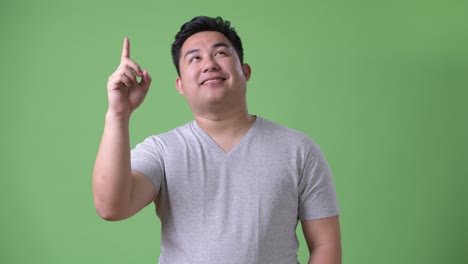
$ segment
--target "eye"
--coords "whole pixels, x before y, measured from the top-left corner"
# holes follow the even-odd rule
[[[197,55],[195,56],[190,57],[189,62],[195,62],[200,60],[201,58],[201,57]]]
[[[223,50],[219,50],[217,51],[216,51],[214,55],[217,56],[224,56],[228,54]]]

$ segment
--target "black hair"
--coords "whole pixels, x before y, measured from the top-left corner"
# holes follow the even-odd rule
[[[239,37],[234,28],[230,26],[230,22],[219,17],[214,18],[205,16],[197,16],[190,21],[185,23],[181,26],[180,30],[175,37],[175,39],[171,47],[172,59],[178,73],[180,76],[179,62],[181,54],[181,50],[184,43],[189,37],[197,33],[205,31],[215,31],[221,33],[230,41],[234,48],[239,58],[241,64],[243,64],[243,49],[240,37]]]

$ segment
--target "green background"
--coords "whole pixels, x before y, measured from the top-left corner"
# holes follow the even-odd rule
[[[0,5],[0,70],[1,174],[0,263],[156,263],[159,252],[159,222],[151,205],[132,218],[122,222],[105,222],[96,215],[93,205],[91,186],[92,169],[103,127],[107,105],[106,90],[107,78],[118,65],[124,36],[131,37],[132,57],[152,74],[153,84],[145,102],[134,114],[131,125],[132,146],[150,135],[167,131],[192,119],[184,99],[174,89],[176,74],[170,58],[170,45],[181,24],[197,15],[222,16],[231,21],[243,39],[246,62],[250,63],[253,71],[248,90],[250,112],[307,133],[320,145],[332,168],[342,212],[341,219],[343,250],[343,263],[468,263],[467,198],[468,154],[467,150],[468,114],[468,1],[333,1],[117,1],[3,1]],[[299,255],[301,263],[306,263],[307,251],[302,237]]]

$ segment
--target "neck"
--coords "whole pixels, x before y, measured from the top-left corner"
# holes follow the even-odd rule
[[[232,135],[238,134],[244,132],[248,131],[252,125],[254,120],[255,120],[255,116],[250,115],[246,109],[242,109],[242,110],[228,114],[223,114],[195,115],[195,119],[198,125],[206,132],[211,136],[215,136],[223,134],[227,136]]]
[[[195,116],[195,119],[200,128],[202,128],[218,145],[221,148],[226,152],[230,151],[233,148],[239,143],[249,130],[252,126],[257,117],[249,115],[247,111],[242,111],[235,114],[236,115],[225,116],[222,118],[218,117],[214,118],[213,116],[209,117],[205,116]]]

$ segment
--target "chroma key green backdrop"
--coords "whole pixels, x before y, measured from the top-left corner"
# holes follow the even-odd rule
[[[107,105],[106,80],[118,65],[123,38],[128,35],[132,42],[132,57],[151,73],[153,84],[145,102],[134,114],[131,124],[131,141],[133,146],[149,135],[167,131],[192,119],[189,109],[174,87],[176,75],[170,56],[170,45],[181,24],[197,15],[222,16],[232,22],[243,40],[246,60],[252,67],[252,78],[248,85],[249,112],[307,133],[320,145],[332,168],[341,209],[343,264],[444,263],[468,263],[466,251],[468,244],[467,220],[468,136],[468,2],[451,0],[341,1],[245,1],[173,1],[19,0],[0,2],[0,74],[1,78],[0,111],[1,176],[0,263],[42,263],[46,264],[99,263],[156,263],[160,250],[160,225],[152,204],[130,220],[119,222],[105,222],[96,215],[93,205],[91,187],[92,168],[102,132]],[[298,226],[300,242],[299,257],[302,264],[307,262],[307,250]]]

